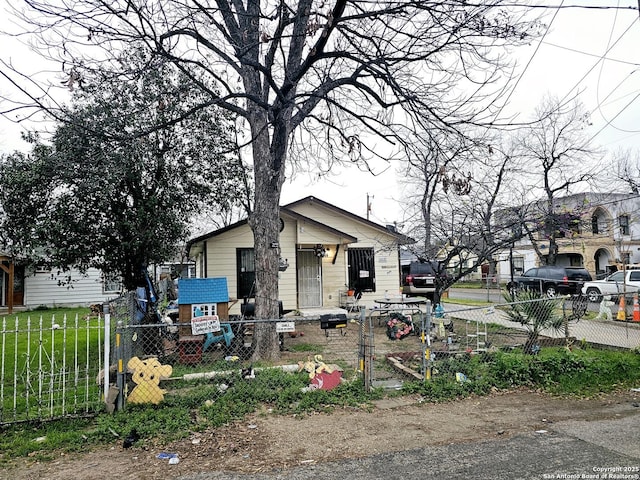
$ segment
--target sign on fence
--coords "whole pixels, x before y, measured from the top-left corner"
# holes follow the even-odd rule
[[[279,333],[295,332],[295,322],[290,321],[288,322],[277,322],[276,325],[276,332]]]
[[[195,335],[205,334],[220,331],[221,329],[220,323],[218,315],[212,315],[210,316],[201,316],[192,318],[191,323],[192,334]]]

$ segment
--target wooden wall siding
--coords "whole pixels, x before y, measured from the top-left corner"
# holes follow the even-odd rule
[[[317,203],[304,203],[294,207],[296,212],[356,237],[358,243],[347,245],[354,248],[367,247],[374,248],[375,254],[376,284],[376,292],[364,294],[360,303],[372,307],[374,298],[381,298],[386,292],[391,296],[396,296],[400,294],[400,277],[398,251],[394,236],[383,230],[344,216]],[[340,290],[337,285],[325,285],[325,295],[335,295],[331,291],[327,292],[327,287]],[[345,257],[343,265],[345,280],[347,269]]]
[[[297,298],[296,250],[296,236],[297,224],[295,220],[282,216],[285,223],[284,229],[280,233],[280,257],[287,260],[290,266],[283,272],[279,272],[279,295],[285,310],[294,310],[298,307]]]
[[[323,306],[331,306],[335,307],[339,306],[339,294],[341,290],[346,290],[346,281],[347,277],[346,262],[346,250],[344,245],[341,245],[336,256],[336,245],[329,245],[330,249],[329,256],[322,259],[323,301]]]
[[[71,285],[58,285],[58,281],[66,280],[66,274],[57,275],[57,272],[36,273],[25,278],[24,285],[24,305],[31,308],[43,305],[50,306],[84,306],[106,302],[119,296],[117,292],[106,293],[102,291],[103,286],[101,272],[96,269],[90,269],[85,276],[77,272],[71,274],[74,281]]]
[[[330,245],[340,244],[349,241],[339,236],[320,227],[303,220],[298,220],[295,239],[297,244],[312,246],[317,244]]]
[[[248,225],[243,225],[207,240],[207,277],[223,276],[227,278],[230,299],[236,299],[237,295],[236,248],[253,248],[253,233]],[[285,227],[280,234],[280,256],[289,261],[289,266],[285,272],[279,272],[279,284],[280,298],[283,303],[283,308],[288,310],[297,308],[296,281],[296,257],[295,238],[296,226],[295,221],[285,219]],[[237,303],[231,306],[229,314],[240,315],[241,298]]]
[[[339,306],[339,291],[346,289],[347,276],[347,247],[374,247],[376,271],[376,292],[367,294],[362,298],[367,305],[373,306],[373,299],[383,296],[385,291],[390,295],[397,295],[400,290],[399,272],[397,247],[394,236],[383,230],[341,215],[317,205],[305,205],[295,208],[298,212],[330,227],[356,237],[359,241],[354,244],[342,244],[346,240],[333,233],[306,222],[298,221],[283,214],[285,226],[279,236],[280,256],[288,261],[289,266],[285,272],[279,272],[279,295],[285,310],[293,310],[298,308],[297,290],[296,256],[299,248],[311,248],[318,243],[330,248],[329,256],[322,258],[322,271],[323,305],[330,307]],[[207,277],[224,276],[228,279],[229,297],[234,300],[237,296],[236,259],[236,248],[253,248],[253,235],[248,225],[242,225],[237,228],[223,233],[207,240],[206,253]],[[240,314],[241,299],[236,303],[231,305],[229,313],[234,316]],[[337,256],[335,252],[338,244],[340,245]]]
[[[242,225],[237,228],[228,231],[207,240],[206,253],[206,264],[207,268],[206,277],[227,277],[228,292],[230,299],[235,299],[237,295],[236,260],[236,248],[253,248],[253,235],[248,225]]]

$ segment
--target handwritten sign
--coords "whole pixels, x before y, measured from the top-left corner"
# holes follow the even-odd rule
[[[295,322],[277,322],[276,325],[276,332],[278,333],[295,332]]]
[[[211,316],[203,316],[193,317],[191,321],[191,329],[193,335],[197,335],[220,331],[221,330],[219,318],[216,314]]]

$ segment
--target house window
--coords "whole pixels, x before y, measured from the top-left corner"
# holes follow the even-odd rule
[[[117,293],[121,291],[122,287],[121,282],[119,277],[114,275],[103,275],[103,282],[102,289],[104,294]]]
[[[582,232],[582,228],[581,224],[580,219],[574,219],[569,222],[568,228],[572,235],[573,236],[580,235]]]
[[[192,312],[191,313],[191,317],[210,316],[217,314],[217,305],[214,303],[210,304],[192,304],[191,307]]]
[[[621,235],[629,235],[630,231],[629,230],[629,216],[627,215],[622,215],[618,217]]]
[[[255,256],[253,248],[238,248],[236,252],[237,278],[237,298],[253,298],[255,295],[254,281],[255,283]]]
[[[350,248],[348,251],[348,271],[349,287],[358,291],[375,292],[375,273],[374,252],[374,248]]]
[[[595,234],[599,234],[598,218],[595,214],[592,218],[592,233]]]
[[[523,274],[524,272],[524,257],[516,256],[514,257],[513,258],[513,271],[514,275],[518,276]]]

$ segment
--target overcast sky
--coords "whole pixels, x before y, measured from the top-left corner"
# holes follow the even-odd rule
[[[562,99],[576,96],[591,113],[592,126],[588,132],[594,143],[609,151],[640,148],[640,20],[637,0],[546,1],[537,2],[542,5],[565,7],[545,9],[545,22],[550,27],[544,38],[519,52],[517,71],[520,77],[503,114],[517,115],[516,120],[528,120],[545,95],[550,94]],[[308,195],[315,195],[362,216],[366,216],[367,193],[372,199],[371,220],[384,224],[401,220],[400,210],[404,192],[392,168],[378,178],[359,173],[354,168],[337,178],[337,184],[311,182],[301,176],[295,183],[284,185],[283,203]],[[583,8],[599,6],[623,8]],[[608,164],[606,157],[602,168]]]
[[[518,73],[521,77],[510,97],[509,106],[503,113],[513,115],[522,120],[528,119],[545,94],[552,94],[562,99],[577,95],[591,113],[593,125],[589,133],[595,143],[610,151],[640,147],[640,85],[638,69],[640,64],[640,19],[637,0],[590,0],[556,1],[545,0],[537,3],[560,8],[544,9],[549,30],[542,40],[520,50],[518,54]],[[370,220],[385,224],[401,219],[398,202],[403,200],[402,187],[397,184],[395,169],[391,167],[377,177],[358,172],[355,167],[344,171],[332,181],[318,181],[311,175],[300,174],[293,183],[287,182],[283,188],[282,205],[308,195],[314,195],[361,216],[366,216],[367,195],[371,202]],[[29,50],[15,41],[3,36],[0,43],[0,58],[11,62],[27,73],[35,73],[43,68]],[[20,127],[0,118],[0,153],[25,148],[19,139]],[[14,96],[12,89],[0,76],[0,94]],[[0,16],[3,29],[9,28],[5,14]]]

